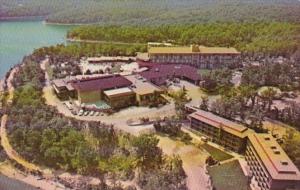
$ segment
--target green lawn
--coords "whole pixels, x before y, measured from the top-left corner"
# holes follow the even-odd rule
[[[202,146],[201,144],[201,148],[205,149],[215,160],[222,161],[227,160],[232,158],[234,157],[221,150],[211,146],[207,144],[203,144]]]
[[[237,160],[228,163],[217,166],[215,166],[208,168],[209,175],[212,177],[212,183],[216,190],[248,190],[248,187],[247,178],[244,174],[242,170],[238,161]]]

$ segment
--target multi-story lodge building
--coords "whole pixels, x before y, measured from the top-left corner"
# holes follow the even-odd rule
[[[234,48],[220,47],[209,47],[194,45],[189,46],[191,47],[149,47],[148,51],[148,55],[151,62],[160,63],[174,63],[187,64],[199,68],[205,68],[209,69],[218,68],[226,66],[235,66],[239,64],[240,58],[241,53]]]
[[[280,146],[277,142],[271,135],[267,134],[258,134],[254,133],[248,135],[248,140],[247,147],[245,155],[246,160],[248,164],[253,177],[254,177],[256,182],[255,189],[264,190],[300,190],[300,172]]]
[[[248,167],[249,165],[250,176],[252,176],[251,185],[252,189],[259,190],[300,190],[300,173],[298,169],[277,142],[270,134],[264,133],[257,133],[250,129],[244,126],[218,116],[212,113],[196,109],[191,107],[186,108],[193,113],[189,115],[191,127],[206,136],[212,141],[234,151],[245,153],[245,157]]]
[[[211,141],[221,145],[229,149],[240,153],[245,151],[247,140],[247,135],[253,131],[244,126],[218,116],[210,112],[208,112],[201,110],[199,110],[189,115],[190,120],[191,124],[191,128],[198,131],[209,138]]]

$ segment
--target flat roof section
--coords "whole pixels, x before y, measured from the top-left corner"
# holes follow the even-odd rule
[[[91,57],[87,58],[87,61],[90,62],[94,62],[109,61],[126,61],[135,60],[135,57],[131,57],[119,56],[103,56],[99,57]]]
[[[130,88],[126,87],[122,88],[114,89],[111,90],[107,90],[103,92],[106,96],[111,97],[115,97],[125,95],[135,94],[134,93]]]
[[[248,138],[264,165],[273,179],[282,180],[300,180],[300,173],[298,169],[291,160],[281,147],[273,137],[269,134],[249,134]]]
[[[145,81],[136,77],[139,75],[129,75],[124,77],[128,79],[128,80],[132,82],[132,83],[135,87],[131,89],[136,93],[136,94],[141,95],[151,94],[155,92],[155,91],[160,92],[164,91],[158,87],[147,81]]]
[[[185,46],[178,47],[180,46],[172,47],[150,47],[148,51],[149,54],[241,54],[235,48],[229,47],[208,47],[204,46],[192,45],[191,47]]]
[[[53,84],[57,87],[59,88],[64,87],[66,87],[67,83],[68,82],[64,79],[56,79],[52,81],[52,85]]]
[[[216,115],[210,112],[207,112],[202,110],[198,110],[198,111],[191,114],[188,116],[190,117],[203,122],[210,125],[215,127],[218,128],[222,127],[225,131],[238,137],[243,138],[247,137],[248,134],[253,132],[252,130],[240,124],[231,121]]]

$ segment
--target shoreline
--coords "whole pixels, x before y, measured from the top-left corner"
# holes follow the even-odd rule
[[[129,42],[125,42],[109,41],[93,40],[86,40],[71,38],[66,38],[66,41],[72,43],[92,43],[107,44],[112,44],[127,45],[147,45],[147,43]]]
[[[0,78],[0,93],[4,91],[5,78],[4,80],[4,78]]]
[[[50,25],[54,25],[71,26],[75,26],[92,25],[100,25],[100,23],[68,23],[52,22],[46,21],[47,15],[43,16],[44,15],[40,16],[5,16],[0,18],[0,22],[9,21],[13,22],[14,21],[41,21],[44,23],[42,24]]]
[[[12,21],[10,22],[17,21],[41,21],[45,20],[46,16],[13,16],[11,17],[2,17],[0,18],[0,22],[3,21]]]
[[[99,23],[85,23],[87,24],[81,23],[65,23],[53,22],[49,22],[45,20],[42,20],[43,24],[47,25],[51,25],[64,26],[82,26],[95,25],[99,25]]]

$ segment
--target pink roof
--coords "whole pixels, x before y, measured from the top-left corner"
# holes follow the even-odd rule
[[[227,132],[241,138],[246,138],[249,133],[253,132],[253,131],[242,125],[232,121],[226,119],[216,115],[210,112],[205,111],[201,110],[197,110],[199,111],[193,113],[188,116],[190,117],[203,122],[217,128],[221,128]]]
[[[104,76],[93,78],[84,79],[72,81],[71,83],[74,88],[79,91],[86,91],[103,90],[107,90],[117,88],[127,87],[131,85],[132,84],[131,81],[120,75],[110,75],[108,76]]]
[[[148,67],[151,68],[147,71],[146,71],[139,74],[148,80],[158,85],[160,85],[164,84],[167,79],[171,77],[176,77],[180,78],[182,77],[188,80],[190,80],[195,82],[199,82],[201,78],[197,68],[188,65],[178,64],[166,64],[146,63],[142,63],[141,61],[140,66]]]

